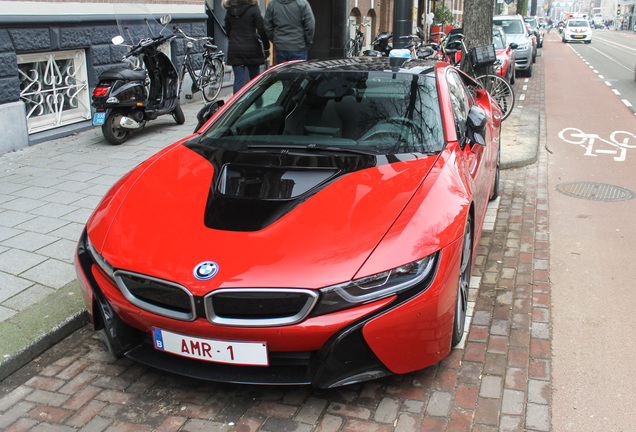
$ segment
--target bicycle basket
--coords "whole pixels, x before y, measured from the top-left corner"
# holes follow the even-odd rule
[[[490,65],[494,64],[497,59],[495,49],[493,44],[484,46],[476,47],[471,50],[471,60],[473,67],[478,67]]]

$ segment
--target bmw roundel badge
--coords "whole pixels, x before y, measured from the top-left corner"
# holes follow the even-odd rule
[[[216,275],[219,269],[218,264],[214,262],[210,261],[205,261],[198,264],[194,269],[193,273],[196,279],[201,280],[206,280],[210,279]]]

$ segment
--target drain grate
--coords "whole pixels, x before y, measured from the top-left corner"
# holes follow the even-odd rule
[[[572,197],[581,198],[594,201],[612,202],[627,201],[636,198],[636,194],[629,190],[615,185],[593,182],[572,182],[570,183],[564,183],[557,185],[556,190],[564,194]]]

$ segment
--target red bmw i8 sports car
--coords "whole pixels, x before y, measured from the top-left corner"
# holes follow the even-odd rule
[[[197,133],[162,150],[123,177],[105,196],[86,225],[77,249],[76,268],[92,323],[110,352],[173,373],[215,381],[267,384],[308,384],[324,389],[421,369],[442,360],[459,341],[464,331],[469,281],[487,204],[498,193],[500,108],[470,77],[442,62],[409,60],[397,67],[387,58],[356,58],[288,63],[267,70],[223,106]]]

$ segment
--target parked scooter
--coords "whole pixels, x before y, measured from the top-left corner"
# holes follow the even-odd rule
[[[101,126],[103,135],[110,144],[117,145],[122,144],[134,130],[142,128],[147,122],[165,114],[172,114],[177,124],[184,124],[185,117],[179,103],[178,90],[178,73],[170,58],[159,49],[161,45],[170,41],[177,36],[173,34],[164,34],[167,25],[171,20],[170,14],[161,18],[161,28],[155,20],[144,19],[145,26],[132,27],[120,24],[120,31],[128,37],[128,42],[121,35],[113,38],[112,42],[116,45],[122,45],[126,42],[130,43],[130,51],[124,55],[123,61],[138,62],[136,70],[123,66],[115,67],[100,74],[98,84],[93,92],[92,105],[96,109],[92,125]],[[142,61],[145,68],[139,67]],[[137,35],[133,40],[132,33]]]
[[[387,32],[380,32],[372,42],[373,49],[364,51],[362,55],[376,57],[384,56],[388,56],[393,47],[388,43],[394,34]]]

